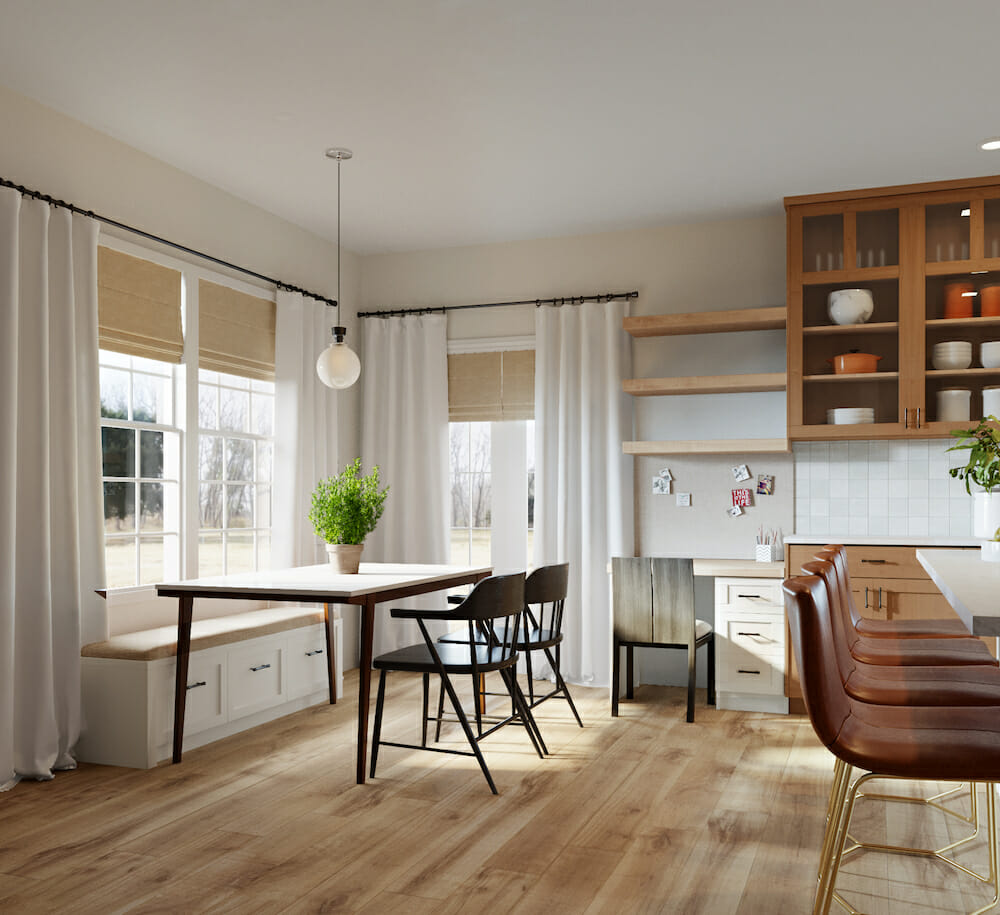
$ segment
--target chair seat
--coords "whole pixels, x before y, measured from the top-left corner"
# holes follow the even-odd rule
[[[871,664],[902,666],[995,665],[998,664],[982,641],[971,637],[967,639],[914,639],[858,638],[850,647],[850,651],[856,660]]]
[[[856,625],[857,635],[876,637],[915,638],[925,637],[942,638],[968,638],[971,632],[960,619],[947,619],[877,620],[862,618]]]
[[[700,619],[695,619],[695,634],[696,640],[700,641],[713,633],[713,625]]]
[[[468,643],[437,642],[436,649],[443,664],[449,673],[462,674],[478,671],[484,673],[499,670],[513,665],[517,660],[517,652],[509,648],[489,647],[484,644],[477,644],[475,668],[473,664]],[[380,655],[373,660],[373,668],[378,669],[423,672],[436,672],[438,669],[427,645],[421,643],[402,648]]]

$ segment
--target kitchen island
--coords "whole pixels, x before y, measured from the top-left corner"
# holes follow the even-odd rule
[[[1000,563],[986,562],[981,559],[979,550],[955,550],[926,549],[917,551],[916,555],[918,560],[954,610],[976,636],[995,637],[1000,636]]]

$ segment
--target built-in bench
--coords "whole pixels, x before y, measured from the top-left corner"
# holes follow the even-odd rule
[[[184,734],[185,748],[199,746],[329,698],[326,628],[323,607],[279,607],[193,621]],[[171,755],[177,627],[172,625],[119,635],[84,646],[81,651],[84,733],[77,747],[78,760],[148,769]],[[336,696],[342,695],[342,654],[341,619],[334,619]]]

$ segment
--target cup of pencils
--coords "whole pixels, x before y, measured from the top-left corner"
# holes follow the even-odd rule
[[[778,536],[777,531],[759,528],[755,546],[755,560],[758,562],[774,562],[778,541]]]

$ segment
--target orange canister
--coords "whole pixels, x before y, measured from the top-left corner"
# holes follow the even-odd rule
[[[973,316],[973,301],[975,293],[975,286],[969,282],[954,282],[944,285],[944,318],[968,318]]]
[[[983,287],[980,291],[980,298],[981,316],[985,317],[990,316],[995,317],[1000,316],[1000,284],[991,284]]]

